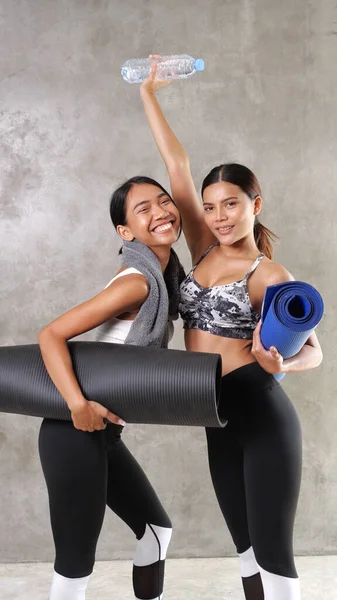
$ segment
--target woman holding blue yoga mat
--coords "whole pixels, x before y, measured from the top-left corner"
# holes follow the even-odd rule
[[[300,587],[293,556],[292,536],[301,478],[301,433],[299,420],[291,402],[274,376],[318,367],[323,357],[315,332],[311,334],[299,352],[286,361],[276,347],[264,348],[260,339],[262,305],[266,290],[270,286],[291,282],[293,278],[283,266],[273,262],[272,233],[258,221],[262,206],[262,193],[255,175],[247,168],[238,164],[224,164],[214,168],[205,178],[202,187],[203,206],[199,201],[191,175],[188,156],[167,123],[155,96],[158,89],[168,84],[156,79],[156,66],[154,62],[151,76],[141,85],[141,97],[156,143],[168,170],[173,198],[181,213],[184,233],[192,256],[193,268],[181,285],[180,313],[184,321],[186,348],[192,351],[214,352],[222,355],[223,371],[220,411],[222,417],[229,420],[225,429],[206,428],[210,470],[219,504],[240,557],[241,573],[246,600],[300,600]]]
[[[171,197],[160,184],[146,177],[134,177],[118,188],[112,196],[110,207],[111,220],[123,241],[122,267],[104,290],[91,299],[60,316],[41,331],[39,338],[42,356],[50,376],[71,411],[72,422],[44,418],[40,431],[39,446],[41,462],[48,489],[51,521],[56,551],[56,555],[50,600],[84,600],[88,581],[94,565],[96,546],[107,506],[130,527],[137,539],[133,570],[133,584],[135,597],[139,600],[156,600],[162,598],[166,552],[171,538],[171,522],[144,472],[120,438],[124,422],[93,399],[85,397],[76,378],[67,340],[98,326],[97,339],[108,343],[158,347],[166,347],[169,335],[169,317],[174,318],[178,306],[180,282],[184,274],[176,255],[171,248],[180,233],[180,215]]]

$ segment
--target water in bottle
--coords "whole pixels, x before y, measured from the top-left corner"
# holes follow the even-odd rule
[[[121,70],[122,75],[125,81],[129,83],[140,83],[150,75],[153,62],[158,62],[157,76],[159,80],[164,80],[187,78],[196,72],[204,70],[204,62],[202,58],[195,59],[188,55],[171,55],[152,59],[148,58],[136,59],[131,59],[125,62]]]

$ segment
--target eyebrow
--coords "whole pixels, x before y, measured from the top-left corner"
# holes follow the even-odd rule
[[[221,200],[221,203],[224,203],[230,200],[237,199],[239,198],[235,196],[231,196],[226,198],[225,198]],[[203,202],[204,207],[206,205],[212,205],[212,203],[208,202]]]
[[[144,200],[136,204],[133,210],[135,210],[140,206],[150,203],[150,200]],[[157,199],[159,199],[165,196],[169,197],[168,193],[160,192],[162,193],[158,194]]]

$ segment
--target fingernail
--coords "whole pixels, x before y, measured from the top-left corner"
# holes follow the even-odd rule
[[[120,420],[119,418],[118,423],[119,424],[123,426],[125,426],[126,425],[125,420],[124,422],[121,418]]]

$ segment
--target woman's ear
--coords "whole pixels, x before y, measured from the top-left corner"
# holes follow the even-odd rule
[[[132,241],[135,239],[133,235],[127,226],[119,225],[118,225],[116,229],[116,230],[118,234],[123,240],[128,241]]]
[[[263,201],[261,197],[262,196],[257,195],[254,199],[254,215],[256,216],[261,213]]]

